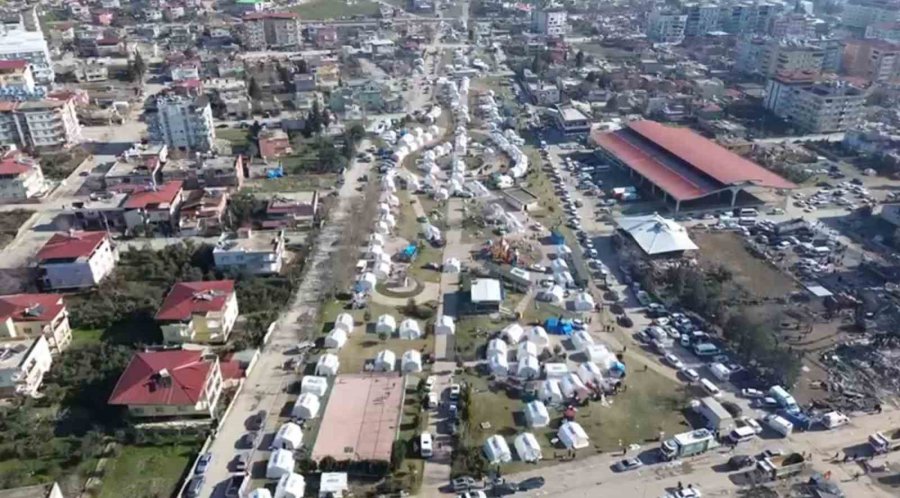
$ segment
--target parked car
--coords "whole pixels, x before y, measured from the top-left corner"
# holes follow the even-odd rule
[[[683,368],[679,370],[679,373],[687,379],[692,382],[697,382],[700,378],[699,373],[695,369],[689,368]]]
[[[663,360],[674,368],[681,370],[684,366],[683,362],[678,358],[678,357],[671,353],[668,353],[663,356]]]
[[[460,492],[467,491],[474,487],[476,482],[474,478],[467,476],[462,476],[450,481],[454,492]]]
[[[211,462],[212,458],[212,453],[206,453],[199,458],[197,462],[195,469],[195,473],[199,475],[204,474],[207,470]]]
[[[613,466],[617,472],[623,472],[639,468],[643,465],[642,461],[637,458],[627,458],[619,461]]]
[[[239,474],[237,475],[233,475],[228,479],[228,483],[225,490],[225,498],[238,498],[240,494],[241,488],[247,478],[247,476],[243,474]]]
[[[545,478],[541,476],[537,476],[535,477],[529,478],[519,482],[517,485],[518,491],[526,491],[538,489],[542,487],[545,483]]]
[[[458,400],[461,390],[461,386],[458,384],[451,384],[449,388],[449,399],[452,401]]]
[[[759,390],[751,388],[744,388],[741,392],[742,396],[749,399],[756,399],[764,397],[764,393]]]
[[[436,382],[436,377],[432,375],[426,378],[425,383],[425,390],[428,391],[432,390]]]
[[[238,472],[242,472],[246,470],[249,462],[249,454],[245,452],[237,454],[234,459],[232,465],[233,471]]]
[[[193,476],[185,488],[184,495],[185,498],[199,498],[200,495],[200,491],[203,487],[205,481],[205,477],[201,475]]]

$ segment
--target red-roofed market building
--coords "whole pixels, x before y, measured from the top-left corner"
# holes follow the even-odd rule
[[[165,343],[225,343],[231,332],[239,313],[233,280],[215,281],[183,282],[177,283],[172,287],[156,315],[156,320],[160,325]]]
[[[114,270],[117,256],[106,231],[71,231],[71,232],[54,234],[37,253],[36,260],[38,271],[39,286],[44,290],[83,289],[95,286]]]

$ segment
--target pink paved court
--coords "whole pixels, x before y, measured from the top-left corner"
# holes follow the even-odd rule
[[[329,455],[337,460],[390,460],[391,450],[399,427],[404,393],[404,378],[396,373],[344,374],[336,377],[312,452],[312,458],[317,461]]]

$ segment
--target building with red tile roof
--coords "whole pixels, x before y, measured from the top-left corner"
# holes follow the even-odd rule
[[[0,296],[0,340],[15,340],[44,335],[47,340],[50,350],[54,353],[63,352],[71,342],[72,337],[65,303],[61,294],[34,294],[17,294]]]
[[[740,191],[754,187],[778,189],[794,189],[796,185],[757,164],[738,155],[687,128],[670,127],[654,121],[645,120],[630,123],[625,128],[611,132],[595,132],[591,138],[599,147],[598,152],[607,160],[626,169],[639,178],[654,193],[661,193],[666,200],[674,201],[676,213],[683,202],[696,200],[715,195],[728,194],[728,201],[733,205]]]
[[[129,414],[136,417],[212,417],[222,390],[222,375],[217,357],[206,359],[202,351],[188,350],[168,350],[140,352],[135,354],[118,380],[109,399],[108,404],[128,407]]]
[[[170,290],[155,317],[161,328],[165,343],[225,343],[232,330],[239,313],[233,280],[182,282],[175,284]]]
[[[7,202],[21,202],[41,195],[48,191],[48,185],[44,178],[40,163],[35,158],[31,157],[13,147],[5,150],[0,158],[0,201]]]
[[[124,211],[123,215],[126,227],[131,230],[140,227],[160,228],[163,232],[174,230],[177,226],[178,211],[183,201],[183,181],[170,181],[158,186],[145,186],[137,190],[132,191],[123,202],[121,206]]]
[[[107,232],[99,231],[88,232],[82,231],[72,231],[68,233],[55,233],[38,252],[36,256],[40,287],[45,290],[58,289],[80,289],[93,287],[114,270],[117,257]]]

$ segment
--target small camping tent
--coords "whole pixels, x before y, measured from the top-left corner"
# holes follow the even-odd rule
[[[542,290],[537,295],[538,300],[550,303],[551,304],[559,306],[564,302],[565,296],[565,291],[562,286],[554,284],[553,286],[548,289]]]
[[[487,356],[489,357],[495,354],[501,355],[505,357],[507,356],[508,348],[506,342],[499,338],[495,338],[490,340],[487,347]]]
[[[389,372],[394,370],[396,363],[396,354],[389,350],[381,350],[376,356],[373,366],[376,371],[385,372]]]
[[[388,314],[384,314],[378,317],[375,327],[375,332],[380,335],[383,334],[393,335],[396,330],[397,325],[395,319],[392,315]]]
[[[523,327],[517,323],[514,323],[507,326],[502,330],[502,334],[510,344],[516,344],[521,341],[521,340],[525,334]]]
[[[581,425],[574,421],[570,421],[563,424],[558,431],[557,436],[566,448],[571,449],[578,449],[586,447],[589,445],[589,438]]]
[[[517,352],[517,358],[522,358],[528,356],[538,356],[538,350],[537,346],[533,343],[528,340],[518,343]]]
[[[514,445],[517,454],[522,461],[530,463],[540,461],[542,458],[542,451],[539,443],[536,437],[531,433],[521,433],[514,440]]]
[[[560,379],[570,372],[567,363],[545,363],[544,366],[545,375],[547,379]]]
[[[585,291],[586,292],[581,292],[576,295],[573,304],[575,310],[581,312],[589,312],[594,310],[595,305],[595,301],[592,295]]]
[[[488,461],[492,464],[507,463],[513,459],[508,445],[503,437],[499,435],[493,435],[487,439],[484,445],[484,453]]]
[[[406,374],[413,373],[417,373],[422,371],[422,354],[417,350],[408,350],[401,356],[401,371]]]
[[[324,377],[312,375],[307,375],[302,378],[301,385],[301,393],[311,393],[321,397],[325,395],[328,387],[328,379]]]
[[[545,404],[539,400],[534,400],[526,404],[525,413],[527,424],[531,427],[544,427],[550,424],[550,416]]]
[[[604,372],[609,370],[618,361],[614,354],[603,344],[589,344],[584,351],[586,356],[589,361],[595,364]]]
[[[292,451],[283,449],[277,449],[270,454],[270,456],[266,470],[266,479],[278,479],[283,475],[293,472],[295,463]]]
[[[516,371],[519,378],[526,379],[534,379],[540,376],[540,365],[537,356],[527,355],[517,359],[517,367]]]
[[[337,316],[334,325],[334,329],[339,329],[344,330],[348,334],[352,334],[355,325],[353,317],[348,313],[342,313]]]
[[[451,316],[445,315],[440,315],[437,319],[434,326],[434,331],[435,335],[451,335],[455,334],[456,327],[454,320]]]
[[[292,422],[288,422],[283,424],[276,433],[271,445],[272,447],[277,448],[291,450],[291,451],[299,449],[302,445],[303,432],[300,426]]]
[[[339,369],[339,361],[338,356],[330,353],[327,353],[320,356],[316,364],[315,374],[321,376],[333,376],[337,374]]]
[[[311,393],[302,393],[296,400],[291,413],[293,417],[308,420],[317,417],[320,407],[320,402],[319,397]]]
[[[291,473],[282,475],[277,485],[274,498],[303,498],[305,491],[305,478],[300,474],[292,472]]]
[[[597,365],[589,361],[580,364],[577,372],[580,379],[586,384],[600,385],[603,380],[603,373]]]
[[[343,347],[347,340],[347,333],[345,330],[336,328],[331,331],[324,339],[324,347],[328,349],[339,349]]]
[[[560,388],[558,380],[552,379],[545,379],[540,386],[539,396],[542,401],[547,404],[558,404],[562,402],[563,398],[562,392]]]
[[[356,287],[358,292],[369,292],[373,291],[377,283],[377,278],[375,274],[371,272],[364,272],[358,279],[356,283]]]
[[[399,336],[401,339],[412,340],[420,339],[423,335],[418,322],[413,319],[406,319],[401,322],[399,329]]]

